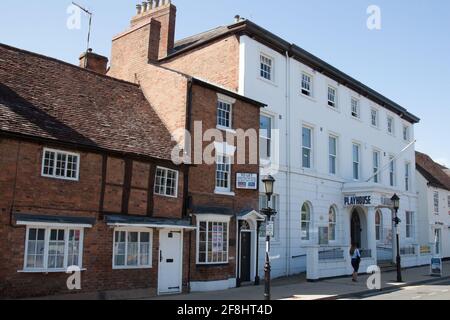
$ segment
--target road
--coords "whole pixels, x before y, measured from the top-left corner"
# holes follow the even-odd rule
[[[384,293],[377,295],[369,295],[347,299],[348,300],[415,300],[450,300],[450,280],[443,280],[430,284],[418,286],[405,287],[398,290]]]

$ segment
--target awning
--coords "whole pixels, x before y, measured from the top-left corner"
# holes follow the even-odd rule
[[[23,214],[15,214],[14,216],[17,225],[36,226],[47,226],[62,227],[85,228],[90,228],[96,223],[96,218],[82,217],[55,216],[49,215]]]
[[[113,215],[104,216],[107,224],[107,225],[117,227],[131,227],[154,228],[161,228],[182,229],[195,230],[197,227],[192,226],[190,220],[177,219],[151,218],[147,217],[125,216]]]

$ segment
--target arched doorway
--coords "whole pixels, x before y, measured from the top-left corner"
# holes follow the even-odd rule
[[[361,236],[362,230],[361,225],[361,221],[359,213],[357,209],[352,210],[351,223],[351,244],[356,244],[358,248],[362,248],[362,241],[361,243],[362,238]]]

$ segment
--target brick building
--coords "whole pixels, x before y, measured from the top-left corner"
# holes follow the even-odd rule
[[[27,297],[71,293],[66,286],[66,268],[74,264],[81,269],[82,293],[94,298],[116,296],[123,290],[134,290],[136,294],[165,294],[191,290],[198,291],[233,287],[257,277],[258,225],[264,219],[258,212],[258,190],[259,158],[251,162],[251,141],[246,139],[243,164],[234,164],[239,148],[237,138],[239,130],[259,129],[259,114],[262,103],[243,97],[230,90],[159,65],[156,60],[165,57],[172,50],[176,8],[169,3],[140,14],[132,20],[130,30],[114,38],[111,65],[108,73],[107,59],[90,51],[80,57],[80,67],[0,44],[0,230],[2,259],[0,266],[0,297]],[[178,155],[191,154],[193,158],[208,149],[215,161],[210,164],[173,161],[173,150],[179,150]],[[208,129],[216,129],[222,137],[194,140],[208,135]]]

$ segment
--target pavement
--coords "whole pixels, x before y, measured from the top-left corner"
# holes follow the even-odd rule
[[[349,299],[353,297],[360,297],[378,295],[387,292],[387,293],[407,287],[424,285],[442,281],[450,280],[450,262],[444,262],[443,267],[443,278],[430,277],[430,266],[419,267],[402,270],[404,283],[396,283],[396,271],[390,271],[381,273],[381,290],[369,290],[367,286],[368,275],[360,276],[357,283],[352,282],[350,277],[346,277],[327,279],[315,282],[307,282],[304,275],[272,280],[271,292],[273,300],[328,300]],[[257,286],[251,285],[222,291],[184,294],[171,296],[165,296],[148,299],[149,300],[214,300],[218,301],[243,300],[263,300],[264,285]]]

